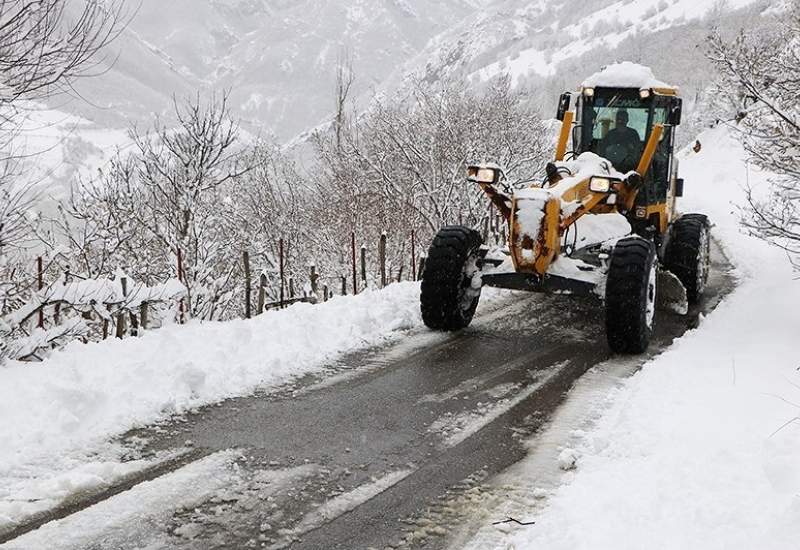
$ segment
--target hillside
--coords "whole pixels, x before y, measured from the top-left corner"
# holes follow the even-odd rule
[[[549,111],[559,90],[567,89],[608,62],[625,58],[651,66],[665,80],[679,82],[691,93],[707,86],[707,66],[699,47],[713,24],[734,28],[743,25],[742,18],[765,11],[770,3],[765,0],[734,0],[721,4],[712,0],[636,0],[581,2],[574,0],[446,0],[438,3],[407,0],[341,3],[328,0],[281,1],[277,0],[176,0],[167,4],[144,1],[115,46],[117,57],[104,75],[77,83],[81,98],[57,106],[107,127],[123,127],[157,113],[169,113],[171,98],[227,89],[246,127],[256,133],[272,133],[284,141],[322,122],[332,113],[336,66],[343,59],[352,64],[355,80],[352,93],[364,102],[377,92],[384,93],[401,89],[411,76],[433,83],[449,77],[467,77],[478,83],[508,73],[516,85],[531,89],[533,100]]]
[[[393,69],[422,50],[433,37],[493,0],[446,0],[434,3],[399,0],[364,1],[344,3],[330,0],[287,1],[283,0],[177,0],[166,3],[144,1],[115,47],[120,54],[105,76],[80,82],[77,91],[91,103],[73,102],[69,109],[84,116],[98,116],[94,104],[104,107],[96,120],[112,126],[169,110],[171,96],[193,94],[197,91],[229,90],[244,122],[285,138],[316,124],[331,110],[335,68],[339,59],[348,59],[359,78],[354,86],[361,92],[380,85]]]

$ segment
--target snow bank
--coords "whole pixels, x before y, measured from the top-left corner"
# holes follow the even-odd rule
[[[275,384],[315,367],[339,352],[378,343],[391,334],[420,324],[417,283],[400,283],[381,291],[367,291],[355,297],[337,297],[322,305],[298,304],[285,310],[268,312],[254,319],[219,323],[194,323],[188,326],[170,326],[133,338],[90,344],[73,343],[38,365],[11,362],[7,368],[0,368],[0,463],[4,469],[28,459],[31,453],[54,451],[80,445],[167,415],[248,391],[259,385]]]
[[[583,87],[613,87],[646,89],[653,88],[672,88],[674,87],[657,79],[656,78],[651,68],[627,61],[609,65],[598,72],[588,77],[582,84]]]
[[[592,433],[585,436],[572,483],[562,486],[532,526],[519,529],[502,548],[595,549],[654,548],[687,549],[796,549],[800,538],[800,419],[800,365],[795,346],[800,318],[800,281],[794,279],[785,257],[777,250],[740,233],[731,199],[742,204],[741,186],[748,180],[758,189],[766,186],[766,175],[747,166],[740,145],[722,128],[701,134],[702,152],[684,151],[681,169],[686,181],[686,198],[680,203],[686,211],[706,211],[716,224],[712,231],[736,265],[740,286],[704,321],[627,382]]]

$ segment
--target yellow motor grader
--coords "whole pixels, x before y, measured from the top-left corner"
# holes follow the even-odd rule
[[[437,233],[430,247],[421,283],[421,312],[426,326],[438,330],[458,330],[470,324],[484,285],[511,289],[597,296],[605,302],[607,340],[613,352],[640,353],[647,349],[653,329],[657,290],[680,310],[700,299],[709,273],[709,221],[703,214],[676,214],[676,198],[682,196],[683,184],[674,155],[674,134],[681,117],[682,104],[677,88],[656,80],[649,69],[631,63],[613,64],[586,80],[578,90],[574,109],[570,109],[574,94],[561,94],[556,118],[561,121],[554,162],[548,163],[542,181],[522,188],[510,188],[501,167],[490,163],[468,166],[467,181],[480,187],[508,224],[508,242],[494,247],[484,245],[479,232],[464,226],[446,226]]]

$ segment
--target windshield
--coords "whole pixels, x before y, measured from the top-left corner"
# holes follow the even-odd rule
[[[627,171],[635,168],[641,155],[644,141],[647,137],[648,119],[650,112],[650,102],[639,98],[637,90],[626,90],[614,92],[610,91],[606,94],[598,94],[593,100],[584,102],[583,117],[583,137],[582,150],[594,152],[610,160],[619,171]]]

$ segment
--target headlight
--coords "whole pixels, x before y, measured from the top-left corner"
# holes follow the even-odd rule
[[[599,177],[595,176],[590,179],[589,186],[590,191],[600,193],[606,193],[610,191],[612,186],[616,181],[609,178],[603,177]]]
[[[477,183],[492,184],[498,182],[500,170],[496,168],[473,166],[468,167],[468,179]]]
[[[639,93],[641,99],[646,99],[651,96],[650,95],[651,93],[649,89],[641,89]]]
[[[583,89],[583,94],[587,97],[593,97],[595,92],[594,88],[590,87],[588,87]]]

